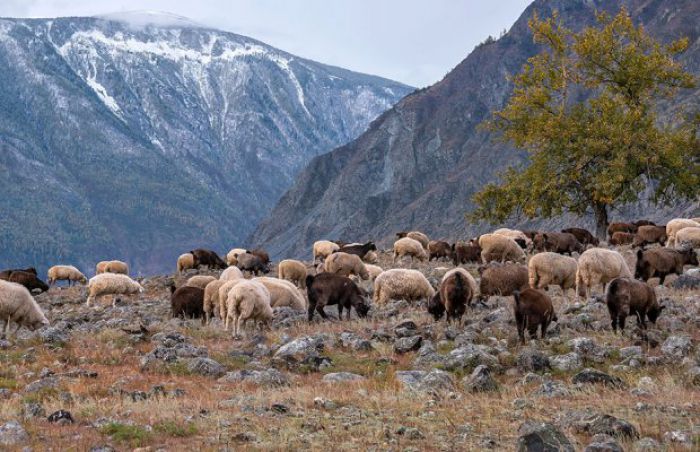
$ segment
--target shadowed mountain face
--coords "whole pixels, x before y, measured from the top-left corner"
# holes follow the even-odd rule
[[[177,255],[198,246],[210,247],[222,252],[243,242],[311,158],[357,137],[374,118],[412,90],[405,85],[304,60],[245,37],[206,28],[172,17],[122,15],[97,18],[27,19],[0,19],[0,179],[2,217],[0,221],[0,267],[73,263],[89,271],[97,260],[116,258],[127,260],[138,273],[172,271]]]
[[[537,0],[523,14],[508,33],[497,41],[480,45],[439,83],[409,95],[371,124],[370,129],[354,141],[312,161],[253,235],[251,241],[265,247],[276,256],[294,256],[309,257],[313,241],[320,239],[340,239],[351,241],[374,239],[386,246],[390,244],[396,230],[419,229],[434,237],[455,239],[486,231],[489,225],[475,227],[466,223],[463,215],[472,209],[471,196],[506,167],[524,161],[524,153],[497,142],[477,126],[505,104],[512,90],[509,77],[519,72],[526,60],[540,50],[533,43],[527,22],[535,12],[546,18],[556,9],[568,25],[576,29],[595,22],[594,13],[596,9],[616,12],[625,4],[638,23],[642,23],[656,37],[665,41],[688,35],[691,44],[683,59],[689,71],[700,75],[700,27],[697,20],[700,15],[700,3],[692,0],[667,1]],[[612,216],[649,217],[659,219],[696,210],[698,206],[686,204],[662,211],[640,203]],[[509,226],[555,228],[574,223],[590,226],[593,220],[565,217],[546,221],[515,224]],[[679,102],[697,102],[697,92],[683,92]]]

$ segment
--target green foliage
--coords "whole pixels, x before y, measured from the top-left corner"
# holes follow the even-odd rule
[[[113,422],[106,425],[100,429],[101,433],[108,435],[115,441],[122,443],[127,443],[133,447],[137,447],[146,443],[151,437],[150,432],[143,427],[135,425],[130,425]]]
[[[193,436],[197,434],[198,430],[196,426],[192,423],[188,423],[182,424],[172,420],[160,422],[154,425],[154,429],[156,432],[164,434],[173,437],[177,437],[181,438]]]
[[[583,215],[593,208],[600,232],[606,226],[609,208],[636,200],[650,181],[653,191],[651,201],[658,204],[667,204],[679,198],[695,198],[699,195],[700,171],[700,149],[696,137],[699,117],[690,117],[680,106],[661,118],[658,109],[676,96],[679,90],[695,87],[695,79],[673,58],[688,47],[688,39],[680,39],[664,46],[648,35],[642,27],[635,27],[626,10],[622,9],[616,17],[598,14],[599,27],[589,27],[576,34],[563,26],[556,15],[544,21],[534,16],[529,23],[536,43],[546,46],[544,51],[528,60],[521,73],[514,78],[514,93],[506,106],[484,125],[503,140],[528,151],[529,159],[526,165],[508,168],[501,176],[501,182],[489,184],[473,198],[478,208],[469,216],[473,221],[484,220],[501,223],[513,214],[530,218],[556,216],[566,211]]]

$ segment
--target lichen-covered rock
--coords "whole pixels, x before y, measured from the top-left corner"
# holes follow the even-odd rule
[[[464,389],[470,392],[490,392],[498,389],[498,385],[496,381],[492,376],[487,366],[483,365],[478,365],[470,375],[463,378],[462,383]]]
[[[336,373],[330,373],[323,376],[322,381],[328,383],[351,382],[359,382],[367,379],[361,375],[356,374],[348,372],[338,372]]]
[[[17,446],[27,442],[29,437],[26,431],[18,422],[10,421],[0,426],[0,445],[7,446]]]
[[[586,368],[575,375],[572,379],[572,383],[577,384],[602,384],[614,387],[623,387],[624,383],[619,377],[615,377],[598,370],[590,368]]]
[[[220,377],[226,373],[225,367],[218,362],[210,358],[200,357],[189,359],[187,366],[188,371],[195,374],[212,377]]]
[[[263,386],[274,387],[285,386],[289,385],[289,380],[285,374],[274,368],[269,368],[265,370],[242,370],[228,373],[219,379],[218,382],[226,383],[249,382]]]
[[[524,348],[518,355],[516,359],[517,367],[524,372],[543,372],[551,368],[549,358],[542,352],[533,348]]]
[[[517,452],[573,452],[576,450],[564,433],[551,423],[532,421],[528,420],[519,427],[518,431],[519,435],[516,448]]]
[[[689,336],[682,335],[680,336],[671,336],[666,339],[661,346],[661,352],[668,357],[675,357],[677,358],[687,356],[692,349],[692,342]]]

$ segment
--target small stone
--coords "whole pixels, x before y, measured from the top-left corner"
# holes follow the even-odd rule
[[[0,445],[7,446],[13,446],[25,443],[30,439],[26,431],[18,422],[10,421],[0,426]]]
[[[490,392],[498,389],[498,384],[492,376],[487,366],[479,364],[469,376],[463,378],[462,384],[465,389],[470,392]]]
[[[285,374],[274,368],[270,368],[261,371],[255,370],[249,370],[245,369],[240,371],[230,372],[225,375],[218,380],[220,382],[250,382],[264,386],[275,387],[289,385],[289,380]]]
[[[614,438],[605,434],[598,434],[593,437],[591,442],[584,450],[584,452],[624,452],[623,448],[618,444]]]
[[[587,368],[576,374],[572,379],[573,384],[602,384],[613,387],[621,387],[624,385],[621,379],[607,374],[598,370],[590,368]]]
[[[330,373],[325,375],[322,379],[322,381],[327,383],[348,382],[359,382],[367,379],[364,376],[348,372],[338,372],[336,373]]]
[[[549,358],[545,354],[538,350],[531,348],[526,348],[519,353],[516,359],[517,367],[524,372],[543,372],[550,368]]]
[[[575,371],[581,368],[582,364],[581,356],[576,352],[572,352],[564,355],[558,355],[550,357],[550,363],[552,368],[559,371],[564,372],[568,372]]]
[[[690,368],[687,372],[690,381],[693,385],[700,386],[700,366],[695,366]]]
[[[665,340],[661,346],[661,352],[668,357],[683,357],[688,355],[692,348],[692,342],[690,336],[670,336]]]
[[[190,359],[187,365],[188,371],[199,375],[215,377],[220,377],[226,373],[226,369],[220,363],[210,358],[199,357]]]
[[[662,450],[661,446],[654,438],[645,437],[637,441],[634,445],[634,450],[642,452],[643,451],[656,452]]]
[[[258,437],[252,432],[242,432],[235,434],[232,439],[235,441],[242,442],[256,442],[258,441]]]
[[[419,334],[414,336],[400,338],[395,341],[394,346],[394,351],[399,354],[404,354],[409,352],[418,350],[420,347],[422,342],[422,338]]]
[[[575,452],[574,448],[564,433],[551,423],[533,421],[529,420],[521,424],[518,431],[519,435],[516,448],[517,452],[549,452],[560,451]]]

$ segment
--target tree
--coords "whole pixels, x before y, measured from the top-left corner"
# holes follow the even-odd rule
[[[662,106],[668,106],[679,90],[695,87],[695,79],[673,58],[688,48],[688,39],[680,39],[665,46],[651,38],[641,26],[635,27],[627,11],[623,9],[614,17],[601,13],[597,14],[598,27],[588,27],[576,34],[562,25],[557,14],[544,21],[535,16],[529,22],[535,42],[544,46],[545,50],[530,59],[514,80],[514,92],[507,105],[484,124],[487,130],[495,132],[498,138],[528,152],[527,163],[504,171],[500,182],[489,184],[473,198],[477,208],[468,216],[474,221],[504,222],[510,215],[547,218],[569,212],[582,216],[592,211],[595,217],[597,236],[604,239],[611,209],[639,199],[641,193],[650,188],[650,201],[658,205],[668,204],[681,198],[692,199],[698,196],[700,185],[700,147],[697,139],[698,117],[689,118],[682,106],[676,105],[661,118],[659,111]]]

